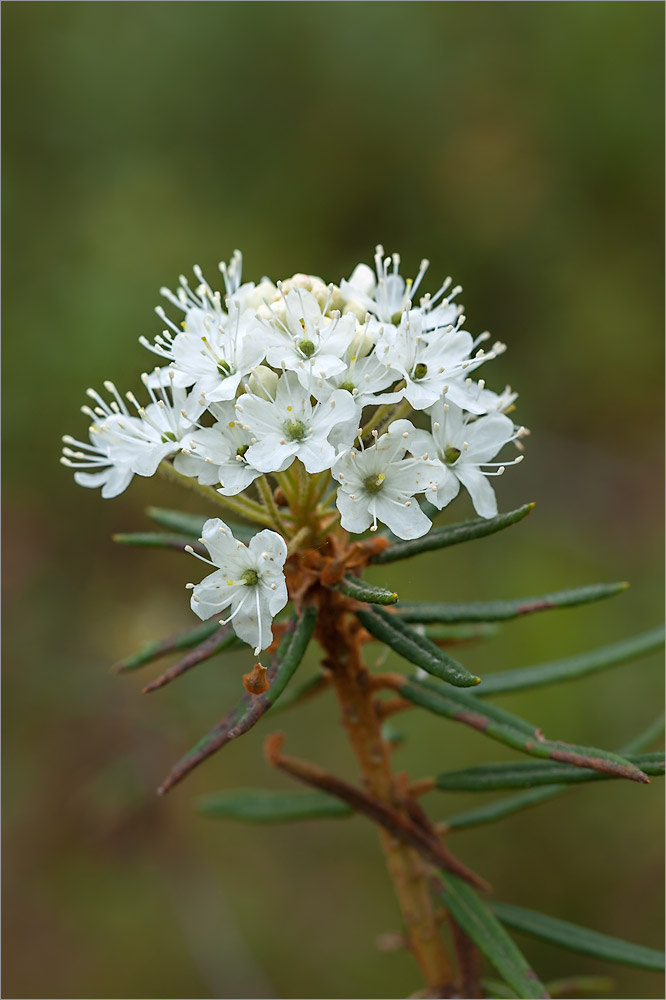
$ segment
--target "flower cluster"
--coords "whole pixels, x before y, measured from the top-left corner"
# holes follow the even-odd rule
[[[271,644],[271,619],[288,601],[281,565],[298,544],[317,545],[338,523],[351,534],[376,530],[379,521],[403,539],[420,537],[432,527],[427,511],[448,505],[463,485],[480,517],[492,517],[498,510],[490,480],[523,456],[499,463],[494,457],[511,441],[519,448],[524,430],[509,418],[516,396],[508,386],[501,394],[488,389],[476,371],[506,349],[500,342],[484,349],[489,334],[469,334],[458,296],[461,290],[448,277],[434,294],[420,292],[429,262],[423,260],[414,280],[402,277],[398,254],[389,257],[377,246],[374,270],[362,263],[339,286],[303,273],[281,282],[243,282],[241,253],[220,266],[225,291],[214,290],[196,266],[194,286],[181,276],[177,290],[161,289],[172,310],[156,309],[165,329],[152,342],[142,336],[141,344],[160,358],[160,366],[141,376],[148,400],[142,405],[131,392],[122,397],[112,382],[105,382],[106,398],[89,388],[90,403],[82,411],[90,418],[89,443],[66,436],[62,462],[75,469],[75,480],[112,498],[125,490],[134,476],[152,476],[159,470],[205,491],[243,519],[278,529],[261,531],[246,548],[219,518],[206,522],[202,539],[218,569],[193,590],[192,607],[203,619],[229,608],[236,633],[260,650]]]

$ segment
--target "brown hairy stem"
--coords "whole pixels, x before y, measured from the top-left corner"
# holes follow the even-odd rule
[[[419,831],[419,849],[395,828],[390,832],[386,823],[382,823],[377,811],[375,821],[381,824],[380,839],[401,909],[410,949],[421,970],[430,998],[455,996],[454,972],[438,922],[428,883],[431,865],[444,866],[440,856],[436,861],[433,846],[438,838],[434,831],[423,829],[410,816],[392,769],[389,746],[381,735],[381,715],[376,701],[375,690],[361,655],[363,632],[356,619],[349,614],[349,600],[331,590],[321,593],[320,610],[316,635],[325,652],[324,666],[328,669],[342,710],[342,718],[359,765],[366,794],[385,817],[399,815],[401,831]]]

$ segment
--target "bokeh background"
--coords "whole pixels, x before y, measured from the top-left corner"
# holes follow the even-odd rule
[[[138,480],[114,503],[77,487],[57,461],[61,433],[83,434],[83,391],[108,377],[133,390],[149,360],[136,338],[158,332],[157,291],[199,262],[208,274],[239,245],[249,278],[307,270],[338,281],[380,241],[401,252],[407,273],[429,256],[433,289],[447,272],[461,282],[472,330],[488,328],[511,348],[492,368],[493,385],[519,388],[519,419],[532,428],[527,461],[498,483],[501,509],[537,500],[532,518],[502,535],[376,575],[408,597],[471,599],[525,595],[602,580],[629,579],[631,591],[609,603],[509,623],[490,645],[460,651],[462,660],[481,674],[590,648],[654,625],[661,616],[663,6],[655,3],[14,3],[4,6],[4,147],[5,887],[5,997],[398,997],[420,989],[409,955],[376,951],[376,936],[400,926],[373,829],[360,820],[261,828],[206,821],[191,809],[195,795],[238,786],[290,787],[262,763],[262,738],[284,727],[292,750],[352,778],[355,773],[330,696],[263,726],[203,766],[163,801],[153,791],[170,766],[236,699],[247,656],[218,657],[156,695],[141,697],[144,677],[112,678],[107,666],[145,641],[192,623],[183,587],[194,571],[179,555],[114,548],[112,531],[144,529],[146,504],[175,505],[184,500],[160,481]],[[661,945],[661,787],[611,783],[589,786],[491,827],[456,835],[454,849],[495,884],[497,898],[544,910],[653,947]],[[562,739],[615,747],[647,725],[661,708],[660,656],[566,686],[502,700]],[[502,755],[478,735],[414,713],[399,720],[406,739],[397,760],[417,776]],[[544,978],[574,972],[611,972],[615,997],[663,997],[659,976],[609,966],[523,940]],[[428,805],[441,818],[477,799],[442,795]],[[443,518],[458,521],[470,512],[462,499]]]

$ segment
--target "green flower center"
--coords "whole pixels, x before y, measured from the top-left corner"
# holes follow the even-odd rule
[[[245,444],[238,447],[236,451],[236,455],[240,457],[244,457],[249,447],[249,444]]]
[[[426,364],[422,363],[418,363],[415,367],[413,373],[413,379],[418,380],[423,379],[427,375],[428,369]]]
[[[251,568],[247,568],[241,576],[241,579],[246,586],[253,586],[257,584],[259,580],[258,572]]]
[[[316,350],[316,346],[311,340],[307,339],[303,339],[298,342],[298,347],[300,351],[305,357],[310,358],[314,354]]]
[[[172,432],[166,432],[161,435],[161,443],[175,442],[177,440],[176,435]]]
[[[306,426],[302,421],[294,419],[290,419],[283,424],[283,428],[286,435],[291,441],[302,441],[306,432]]]
[[[340,390],[344,390],[350,393],[353,393],[356,387],[351,381],[346,381],[338,387]]]
[[[228,375],[231,371],[231,366],[223,359],[217,362],[217,369],[220,375],[224,377]]]
[[[454,464],[457,461],[461,454],[461,449],[448,445],[444,452],[445,461],[450,465]]]
[[[367,477],[364,481],[364,486],[366,491],[371,494],[376,494],[382,489],[385,479],[385,474],[381,473],[378,475],[372,475]]]
[[[394,313],[391,317],[390,321],[392,325],[399,325],[401,320],[402,314],[401,310]]]

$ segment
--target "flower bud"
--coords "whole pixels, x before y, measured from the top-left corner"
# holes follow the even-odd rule
[[[260,365],[253,370],[249,377],[249,386],[253,393],[261,398],[273,401],[278,381],[278,375],[270,368],[264,365]]]

